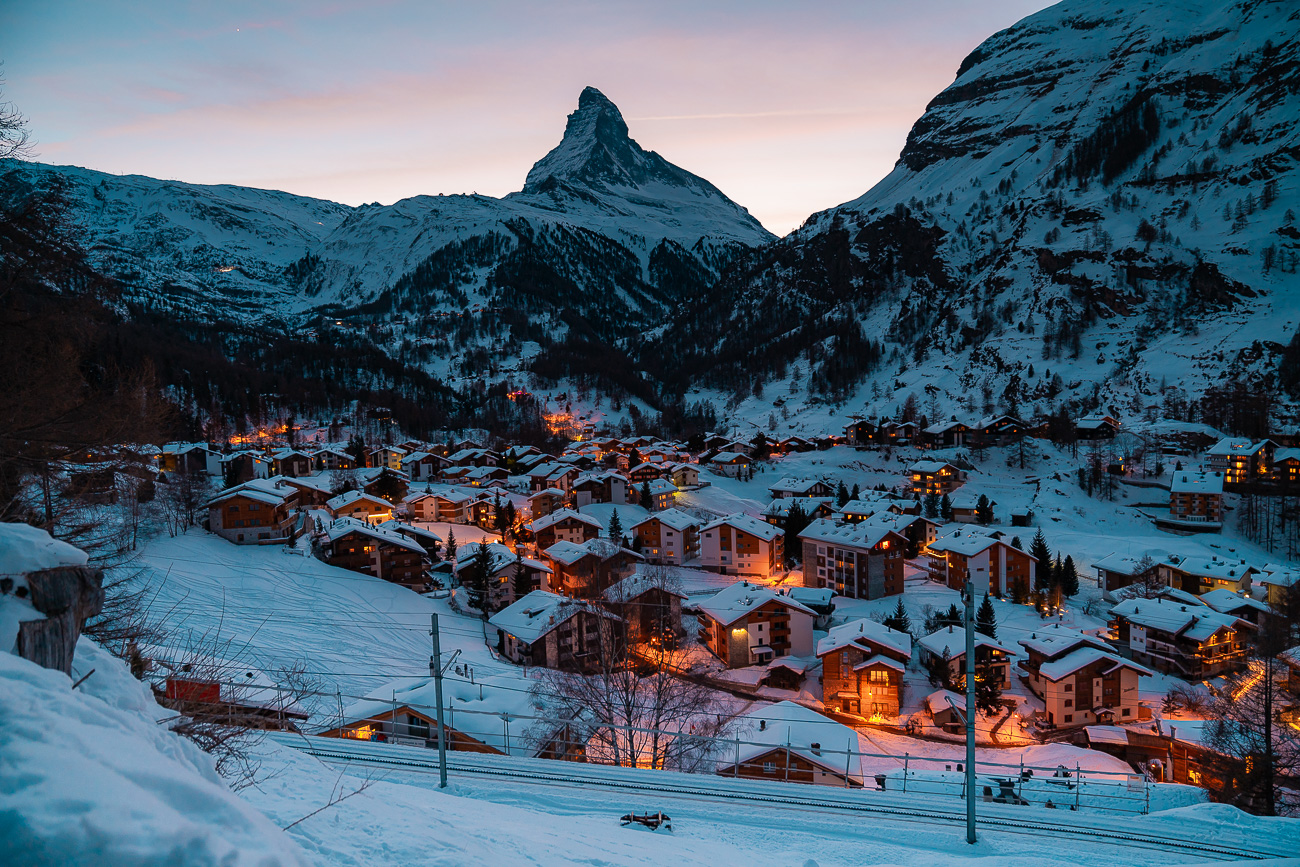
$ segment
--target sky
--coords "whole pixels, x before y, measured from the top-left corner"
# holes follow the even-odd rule
[[[27,116],[38,161],[207,184],[224,183],[275,189],[351,204],[390,203],[411,195],[475,192],[498,196],[520,189],[529,168],[558,142],[583,86],[594,85],[620,107],[635,140],[712,183],[779,235],[794,229],[811,214],[859,196],[891,171],[909,129],[932,97],[952,82],[961,59],[989,35],[1050,4],[1044,0],[830,0],[806,4],[760,0],[621,2],[418,2],[248,1],[6,0],[0,4],[0,53],[5,81],[3,98]]]

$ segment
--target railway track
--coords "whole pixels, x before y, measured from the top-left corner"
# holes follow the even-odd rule
[[[675,799],[770,805],[791,811],[875,816],[913,824],[965,828],[965,812],[943,808],[930,802],[916,808],[813,797],[776,794],[740,789],[727,791],[701,786],[684,786],[675,780],[672,785],[592,775],[503,767],[448,757],[448,769],[450,773],[500,779],[525,780],[537,785],[586,789],[598,788],[642,794],[671,796]],[[977,817],[977,827],[1004,833],[1038,837],[1049,836],[1077,841],[1107,841],[1130,848],[1137,847],[1153,851],[1181,853],[1224,860],[1259,860],[1289,857],[1294,853],[1234,844],[1216,843],[1124,831],[1094,825],[1045,822],[1028,816],[1007,817],[986,815]],[[352,751],[324,746],[304,738],[276,739],[327,762],[383,767],[428,774],[438,773],[437,762],[380,754],[378,750]]]

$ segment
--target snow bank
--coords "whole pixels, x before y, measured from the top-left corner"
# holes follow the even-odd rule
[[[24,524],[3,522],[0,526],[0,575],[11,575],[66,566],[83,566],[89,561],[86,553],[68,543],[57,540],[44,530]]]
[[[75,665],[79,677],[93,668],[95,673],[75,692],[68,677],[6,653],[0,653],[0,835],[10,864],[111,865],[292,865],[308,863],[291,839],[228,789],[213,769],[211,760],[194,746],[156,723],[167,715],[121,662],[82,638]]]

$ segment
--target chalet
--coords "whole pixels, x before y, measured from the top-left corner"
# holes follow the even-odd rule
[[[446,460],[449,465],[455,467],[479,467],[490,466],[494,467],[498,465],[501,457],[498,453],[485,449],[476,447],[460,449],[448,455]]]
[[[876,437],[876,426],[870,421],[863,419],[855,419],[845,426],[844,433],[846,444],[857,449],[863,449],[875,444]]]
[[[795,497],[793,498],[780,498],[772,501],[764,510],[763,516],[766,521],[774,526],[783,528],[792,508],[796,506],[807,516],[815,519],[828,518],[833,514],[833,498]]]
[[[718,775],[851,788],[863,786],[861,756],[857,733],[852,729],[808,708],[790,701],[782,701],[749,712],[737,720],[740,727],[734,756],[724,754],[717,768]]]
[[[1117,655],[1106,642],[1094,636],[1053,624],[1036,630],[1018,642],[1026,654],[1020,665],[1030,689],[1045,702],[1048,723],[1059,726],[1134,722],[1151,714],[1139,706],[1139,677],[1155,674],[1144,667]]]
[[[782,572],[784,567],[784,534],[782,530],[749,515],[736,514],[710,522],[701,529],[701,566],[707,571],[765,578]]]
[[[933,664],[934,660],[944,658],[948,660],[950,682],[958,689],[965,689],[966,630],[962,627],[949,626],[918,640],[921,662],[927,666]],[[976,631],[974,635],[975,661],[977,670],[988,669],[1003,688],[1010,687],[1010,658],[1014,652],[989,637]]]
[[[427,552],[432,561],[437,561],[439,557],[439,551],[443,544],[443,539],[432,531],[396,520],[390,520],[378,525],[378,528],[390,532],[397,533],[414,542]]]
[[[601,504],[605,503],[624,504],[628,502],[629,492],[628,479],[619,473],[611,471],[598,471],[577,476],[572,483],[570,494],[573,503],[579,507],[594,503]]]
[[[386,467],[395,471],[402,471],[402,459],[408,455],[407,450],[400,447],[386,445],[367,451],[367,464],[373,468]]]
[[[1097,573],[1097,583],[1106,598],[1114,598],[1115,592],[1124,588],[1144,581],[1152,574],[1158,574],[1157,561],[1150,558],[1143,559],[1112,553],[1095,562],[1093,566]]]
[[[629,499],[634,493],[638,500],[648,490],[650,497],[649,509],[653,511],[669,509],[673,506],[678,490],[668,479],[658,478],[643,483],[629,491]]]
[[[780,441],[780,447],[782,452],[786,454],[797,453],[803,453],[816,450],[817,446],[813,441],[799,436],[791,436]]]
[[[273,474],[273,459],[265,453],[254,451],[241,451],[220,457],[222,477],[228,486],[232,486],[256,479],[265,479]]]
[[[777,657],[789,655],[806,656],[813,654],[813,623],[817,614],[806,606],[769,588],[738,581],[697,605],[698,636],[700,641],[730,669],[768,663]]]
[[[291,477],[307,476],[313,472],[312,457],[307,453],[293,449],[278,449],[271,453],[272,465],[272,475]]]
[[[693,488],[699,486],[699,466],[687,463],[679,463],[673,465],[670,470],[670,479],[677,488]]]
[[[858,498],[852,499],[842,505],[832,508],[836,519],[844,522],[855,523],[881,513],[906,514],[920,515],[920,505],[914,499],[897,497],[883,492],[873,491],[861,492]]]
[[[465,472],[461,476],[461,483],[467,485],[475,487],[505,487],[510,475],[506,469],[495,466],[477,466],[465,468]]]
[[[833,589],[802,586],[783,588],[783,593],[813,611],[816,616],[814,623],[814,629],[825,630],[829,627],[835,609],[834,600],[836,595]]]
[[[197,474],[207,474],[213,476],[221,476],[221,454],[202,443],[170,443],[162,446],[157,456],[157,467],[163,473],[184,475]]]
[[[777,482],[768,489],[771,496],[775,499],[833,498],[835,492],[833,486],[825,480],[785,477]]]
[[[1105,440],[1114,439],[1121,427],[1119,420],[1113,417],[1104,415],[1095,415],[1078,419],[1075,424],[1075,432],[1077,440],[1086,441]]]
[[[296,525],[296,491],[292,489],[277,491],[265,490],[255,486],[247,485],[226,490],[209,501],[204,507],[208,512],[208,529],[229,541],[241,544],[282,543],[292,540]]]
[[[964,729],[963,721],[966,704],[966,696],[946,689],[939,689],[927,695],[923,702],[926,710],[930,715],[935,727],[951,734],[960,734]]]
[[[453,751],[522,756],[543,755],[545,747],[538,749],[537,730],[529,726],[528,719],[537,713],[528,691],[519,689],[517,675],[478,676],[473,679],[453,668],[443,678],[446,749]],[[430,676],[414,679],[406,678],[387,684],[344,708],[336,728],[323,732],[321,736],[383,742],[402,745],[437,748],[439,735],[436,711],[435,679]]]
[[[738,478],[750,470],[753,461],[747,454],[731,451],[726,451],[717,454],[710,458],[708,464],[711,471],[719,475],[734,478]]]
[[[884,422],[877,428],[877,441],[885,444],[904,445],[916,441],[920,432],[919,425],[914,422],[907,421],[903,422]]]
[[[1180,471],[1174,473],[1170,491],[1169,523],[1193,529],[1216,530],[1222,526],[1223,514],[1222,504],[1224,479],[1218,472],[1198,473]]]
[[[528,514],[534,519],[545,517],[563,507],[566,499],[565,492],[557,488],[550,488],[532,494],[528,499]]]
[[[483,494],[479,492],[465,491],[452,486],[431,486],[427,491],[408,494],[403,500],[407,510],[415,520],[430,522],[459,523],[466,524],[471,522],[471,507]]]
[[[965,471],[948,462],[931,460],[924,460],[913,463],[906,471],[909,477],[911,491],[918,495],[941,495],[950,493],[965,483],[966,477]]]
[[[317,470],[349,470],[357,468],[357,463],[353,456],[339,449],[327,447],[312,453],[311,457]]]
[[[1278,448],[1273,455],[1272,470],[1273,478],[1278,482],[1286,486],[1294,486],[1300,483],[1300,448]]]
[[[973,446],[996,447],[1009,445],[1017,441],[1026,434],[1026,426],[1020,420],[1008,415],[1003,415],[982,419],[971,427],[969,436]]]
[[[498,647],[504,657],[518,664],[565,670],[591,671],[600,668],[618,653],[621,645],[621,621],[617,616],[593,604],[546,591],[536,590],[489,618],[488,623],[498,630]]]
[[[630,469],[628,475],[631,484],[637,486],[652,480],[665,478],[668,474],[668,468],[654,463],[644,462]]]
[[[823,519],[812,521],[799,536],[802,546],[805,583],[811,586],[832,589],[839,595],[851,598],[874,599],[903,593],[904,556],[908,539],[892,530],[869,521],[842,525]]]
[[[393,507],[390,501],[355,490],[343,493],[326,502],[325,507],[334,518],[349,517],[376,524],[389,520],[393,517]]]
[[[936,539],[924,548],[928,569],[936,579],[944,582],[950,589],[961,590],[967,581],[973,581],[976,594],[992,593],[1000,596],[1008,593],[1013,585],[1019,580],[1027,587],[1033,588],[1038,564],[1034,557],[1002,541],[997,534],[971,527],[962,527]]]
[[[817,644],[816,654],[823,662],[823,695],[825,708],[890,721],[898,717],[902,704],[906,666],[912,657],[912,638],[908,633],[898,631],[870,620],[859,619],[831,629]]]
[[[1200,601],[1217,612],[1234,617],[1256,628],[1262,628],[1271,613],[1269,606],[1265,603],[1227,588],[1221,587],[1199,595]]]
[[[1262,572],[1259,582],[1265,589],[1264,594],[1266,602],[1275,609],[1282,608],[1286,603],[1288,596],[1300,581],[1300,571],[1293,567],[1276,564],[1267,564],[1262,568]]]
[[[404,473],[413,481],[429,482],[437,478],[446,463],[445,459],[438,455],[425,451],[413,451],[402,457],[399,468]]]
[[[1269,440],[1257,442],[1243,438],[1224,438],[1206,451],[1210,469],[1222,475],[1224,485],[1237,485],[1262,479],[1271,473],[1276,444]]]
[[[568,492],[574,482],[582,473],[580,469],[573,465],[556,461],[547,463],[534,468],[530,474],[530,485],[533,492],[555,488]]]
[[[593,538],[583,542],[558,541],[542,551],[542,557],[553,573],[551,588],[573,597],[593,599],[601,596],[605,589],[626,577],[643,557],[606,539]]]
[[[910,559],[918,556],[922,549],[938,538],[938,524],[921,516],[906,513],[898,514],[884,510],[856,523],[868,522],[878,527],[890,530],[903,536],[907,541],[905,548],[905,557]]]
[[[580,543],[599,537],[603,531],[603,525],[596,519],[574,510],[564,508],[532,521],[529,525],[530,531],[534,534],[536,547],[540,550],[547,548],[560,541]]]
[[[953,522],[960,523],[979,523],[978,508],[980,492],[964,488],[950,497]],[[989,497],[987,501],[990,510],[998,504]]]
[[[387,467],[361,469],[356,472],[356,479],[362,491],[367,494],[392,502],[397,502],[403,499],[408,492],[410,479],[405,474]]]
[[[802,690],[804,683],[814,672],[818,672],[821,666],[820,660],[813,657],[784,656],[776,659],[768,665],[765,673],[761,675],[758,681],[759,686],[798,692]]]
[[[954,448],[964,446],[971,429],[965,424],[956,420],[931,424],[923,430],[923,444],[929,448]]]
[[[681,618],[681,604],[686,597],[677,586],[678,582],[657,568],[638,565],[629,576],[608,587],[603,593],[607,606],[624,621],[626,640],[629,645],[648,643],[654,646],[673,648],[685,633]]]
[[[499,542],[483,543],[467,544],[459,546],[453,572],[457,581],[463,588],[471,585],[471,570],[479,568],[479,557],[485,557],[483,567],[486,571],[488,579],[487,607],[489,611],[501,610],[519,599],[515,584],[520,568],[527,577],[530,590],[550,590],[552,586],[553,571],[544,561],[523,557]]]
[[[1240,669],[1245,663],[1248,648],[1239,635],[1237,618],[1217,612],[1205,605],[1188,604],[1166,599],[1128,599],[1112,607],[1109,639],[1122,653],[1143,664],[1190,680],[1203,680]]]
[[[1221,588],[1249,594],[1254,576],[1261,573],[1260,569],[1238,558],[1225,558],[1218,555],[1186,557],[1174,555],[1161,561],[1156,565],[1163,584],[1197,596]]]
[[[629,529],[637,548],[649,563],[681,565],[700,556],[700,520],[691,515],[678,509],[667,509],[655,513],[632,525]]]
[[[351,518],[338,518],[322,529],[318,547],[320,559],[332,565],[369,575],[413,589],[423,590],[428,583],[426,569],[430,554],[422,546],[407,536]]]
[[[87,503],[102,505],[116,503],[118,498],[117,479],[117,470],[113,467],[96,463],[69,467],[67,495]],[[153,480],[148,480],[151,485]]]

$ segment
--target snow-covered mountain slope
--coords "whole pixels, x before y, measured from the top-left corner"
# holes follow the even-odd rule
[[[1300,7],[1287,0],[1067,0],[990,37],[965,59],[953,84],[935,98],[913,128],[895,170],[862,197],[813,217],[796,233],[747,257],[724,275],[715,294],[649,349],[656,357],[682,357],[682,367],[664,376],[711,368],[712,386],[739,394],[801,367],[814,373],[812,393],[801,392],[797,371],[791,392],[873,412],[890,412],[911,392],[944,412],[1047,409],[1064,400],[1131,413],[1168,401],[1175,408],[1228,378],[1269,386],[1278,351],[1300,324],[1300,231],[1293,212],[1300,199]]]
[[[67,189],[72,218],[85,229],[95,262],[123,280],[134,297],[175,305],[192,313],[253,321],[272,315],[287,319],[321,308],[338,313],[364,306],[372,312],[424,313],[500,304],[543,316],[568,311],[599,333],[632,313],[659,317],[668,306],[708,285],[739,251],[773,239],[753,217],[708,183],[635,144],[616,106],[594,88],[585,89],[560,143],[531,170],[523,191],[501,199],[477,195],[415,196],[386,207],[374,204],[355,208],[276,192],[230,187],[207,187],[135,177],[118,177],[76,168],[32,165],[10,166],[3,180],[11,185],[60,179]]]

